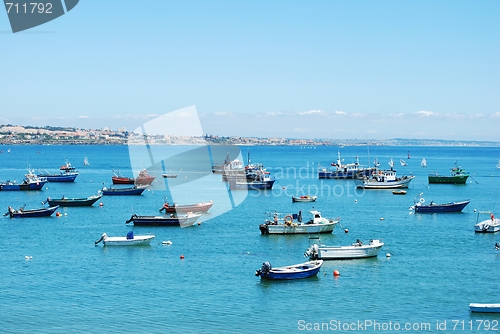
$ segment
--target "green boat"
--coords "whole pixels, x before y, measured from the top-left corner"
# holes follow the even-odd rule
[[[429,184],[433,183],[434,184],[440,183],[449,184],[465,184],[469,176],[469,173],[464,170],[459,166],[451,169],[451,175],[439,175],[437,172],[433,174],[429,174],[428,176],[428,180]]]

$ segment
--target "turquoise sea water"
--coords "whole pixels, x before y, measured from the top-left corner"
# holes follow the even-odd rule
[[[91,208],[60,208],[61,217],[14,219],[2,217],[0,228],[3,237],[0,245],[1,333],[90,333],[94,332],[179,333],[273,333],[333,331],[361,331],[392,332],[409,328],[413,332],[435,332],[438,328],[456,332],[482,332],[500,327],[498,315],[469,314],[470,302],[500,303],[498,285],[500,254],[493,245],[500,240],[500,233],[482,235],[473,233],[477,215],[473,210],[489,210],[500,216],[498,191],[500,187],[499,148],[441,147],[370,147],[370,160],[378,158],[383,169],[392,157],[399,174],[416,174],[406,196],[394,196],[391,191],[354,191],[354,182],[346,180],[317,180],[317,165],[327,166],[336,159],[337,147],[288,147],[241,147],[243,158],[250,150],[252,162],[261,162],[278,178],[272,191],[233,194],[239,204],[231,210],[221,203],[228,198],[218,190],[221,175],[209,175],[188,189],[192,202],[214,199],[213,213],[202,217],[201,224],[186,228],[126,226],[125,221],[133,214],[156,215],[169,191],[155,188],[133,197],[104,197]],[[11,146],[11,153],[0,154],[0,180],[22,179],[27,166],[54,171],[68,159],[81,172],[74,184],[51,183],[38,192],[0,192],[1,206],[36,208],[48,197],[85,197],[95,193],[105,184],[109,186],[113,169],[132,177],[127,146]],[[337,227],[332,235],[321,235],[324,244],[349,244],[357,240],[380,239],[387,244],[376,259],[325,262],[318,276],[310,279],[284,282],[263,282],[253,274],[266,260],[277,266],[302,262],[309,243],[308,236],[262,236],[258,227],[270,211],[289,213],[309,210],[313,206],[331,219],[339,217],[348,234]],[[444,202],[471,198],[471,203],[459,214],[413,214],[408,209],[421,191],[427,201]],[[156,238],[150,246],[131,248],[93,246],[103,232],[111,236],[125,235],[130,229],[136,234],[155,234]],[[447,173],[455,162],[473,175],[466,185],[427,185],[427,173],[432,170]],[[367,147],[344,147],[341,152],[346,164],[359,156],[361,164],[368,164]],[[291,195],[300,194],[297,189],[318,196],[317,203],[291,203]],[[178,179],[192,177],[187,169],[177,169]],[[427,168],[420,168],[421,158],[427,159]],[[401,158],[409,164],[405,168],[398,165]],[[91,166],[82,166],[86,155]],[[334,269],[340,271],[340,277],[333,278]],[[171,245],[162,245],[165,240],[173,241]]]

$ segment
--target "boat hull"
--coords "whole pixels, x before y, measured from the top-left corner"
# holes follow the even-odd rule
[[[230,182],[229,180],[230,189],[237,190],[261,190],[272,189],[275,180],[271,180],[262,182],[243,182],[231,180]]]
[[[312,277],[317,275],[322,265],[323,261],[321,260],[316,260],[293,266],[273,268],[267,272],[263,272],[259,275],[262,279],[273,280],[287,280],[302,279]]]
[[[102,194],[105,195],[141,195],[142,193],[146,188],[144,187],[135,187],[133,188],[103,188],[102,190]]]
[[[134,215],[125,223],[132,223],[136,226],[166,226],[177,227],[175,226],[185,227],[193,225],[197,221],[201,214],[195,214],[191,215],[177,217],[161,216],[140,216]]]
[[[91,206],[98,200],[103,196],[91,196],[87,198],[73,198],[51,199],[47,199],[47,203],[48,202],[50,206],[58,205],[64,207],[85,206]]]
[[[301,234],[332,233],[335,227],[338,223],[338,221],[331,221],[331,222],[319,224],[279,224],[275,225],[269,224],[264,224],[260,225],[260,229],[262,234]]]
[[[155,237],[154,235],[150,235],[148,236],[136,236],[135,235],[133,239],[127,239],[127,237],[109,237],[105,240],[103,240],[103,244],[106,246],[132,246],[149,245],[151,242]]]
[[[479,223],[475,224],[475,233],[494,233],[500,231],[500,219],[496,218],[492,219],[494,220],[486,220]]]
[[[315,202],[317,198],[317,196],[304,196],[296,197],[292,196],[292,202]]]
[[[418,205],[415,206],[415,212],[420,213],[440,213],[457,212],[461,212],[470,202],[468,199],[467,201],[455,202],[443,204]]]
[[[60,206],[53,206],[55,207],[43,208],[45,209],[27,210],[10,210],[9,208],[9,214],[11,218],[24,218],[43,217],[47,217],[52,215],[59,207]]]
[[[165,212],[170,213],[176,213],[201,212],[206,212],[213,206],[213,202],[208,202],[206,203],[201,203],[189,205],[178,205],[166,206],[164,205],[162,209],[160,211],[166,210],[165,211]]]
[[[41,182],[32,183],[14,184],[8,183],[4,184],[0,184],[0,190],[3,191],[20,191],[37,190],[41,190],[45,184],[47,182],[45,181],[39,181]]]
[[[469,306],[471,312],[488,313],[500,313],[500,303],[490,304],[471,303]]]
[[[323,246],[318,248],[318,253],[317,258],[324,260],[360,259],[365,258],[376,257],[379,251],[384,244],[384,243],[376,241],[372,244],[357,246]]]
[[[46,178],[48,182],[74,182],[75,180],[78,175],[78,173],[67,173],[63,174],[37,174],[38,177],[42,177]]]
[[[355,184],[356,184],[356,188],[373,189],[391,189],[408,188],[410,183],[414,176],[408,176],[402,178],[398,180],[392,181],[379,182],[374,179],[364,180],[357,180],[359,179],[354,180]]]
[[[466,184],[467,178],[468,180],[469,175],[449,176],[429,175],[428,178],[428,183],[431,184]]]

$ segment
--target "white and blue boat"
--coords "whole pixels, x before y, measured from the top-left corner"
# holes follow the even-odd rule
[[[332,169],[323,168],[318,171],[318,178],[323,179],[352,179],[366,177],[370,176],[371,172],[375,170],[375,168],[363,167],[359,164],[358,156],[354,163],[346,164],[342,164],[342,160],[340,156],[340,152],[338,152],[338,158],[336,162],[331,163]]]
[[[476,303],[470,303],[469,308],[470,306],[470,312],[487,313],[500,313],[500,303],[492,303],[488,304]]]
[[[271,264],[268,262],[263,263],[261,269],[257,270],[256,271],[255,275],[261,277],[261,279],[276,280],[288,280],[308,278],[317,275],[323,263],[323,260],[315,260],[289,266],[278,267],[276,268],[272,268]]]
[[[466,200],[440,204],[432,202],[431,200],[429,204],[425,204],[425,199],[421,196],[423,193],[418,194],[420,197],[418,201],[415,201],[415,204],[409,208],[417,213],[440,213],[461,212],[470,202],[470,200]]]

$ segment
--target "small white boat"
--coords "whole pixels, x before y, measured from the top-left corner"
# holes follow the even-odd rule
[[[500,170],[500,159],[496,165],[496,168],[499,168]]]
[[[494,214],[490,212],[478,211],[477,222],[476,220],[475,229],[475,233],[494,233],[500,231],[500,219],[496,218],[495,218]],[[479,215],[481,214],[488,214],[490,215],[490,219],[484,220],[480,222],[479,221]]]
[[[492,303],[488,304],[476,303],[470,303],[469,308],[470,306],[470,312],[490,313],[500,313],[500,303]]]
[[[377,256],[379,251],[384,244],[377,239],[371,240],[367,243],[363,243],[358,239],[354,244],[346,246],[329,246],[314,244],[303,254],[313,260],[315,259],[330,260],[353,259],[368,258]]]
[[[407,166],[407,163],[402,159],[400,159],[400,162],[401,166]]]
[[[95,241],[95,245],[102,241],[104,246],[128,246],[145,245],[149,245],[151,241],[155,238],[155,235],[134,236],[133,231],[129,231],[125,237],[121,236],[117,237],[109,237],[104,232],[99,240]]]
[[[89,164],[89,162],[87,156],[85,156],[84,159],[83,165],[86,166],[90,165]]]
[[[292,196],[292,202],[315,202],[317,198],[317,196],[311,196],[307,195],[305,196]]]
[[[424,157],[421,162],[421,167],[423,168],[427,167],[426,163],[426,159]]]
[[[332,233],[335,227],[339,223],[339,219],[334,220],[332,219],[323,218],[320,212],[316,210],[309,211],[313,215],[312,219],[306,222],[302,222],[302,211],[299,211],[299,214],[291,214],[287,215],[283,218],[280,218],[278,213],[274,212],[272,219],[266,219],[265,223],[260,225],[259,228],[262,234],[297,234],[320,233]]]

